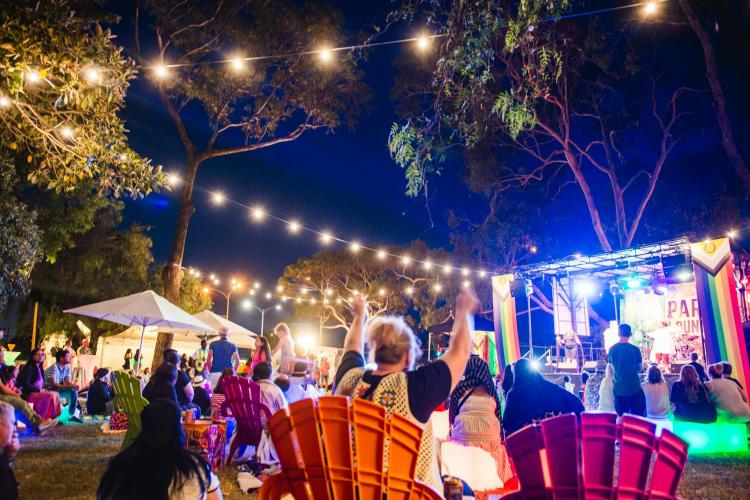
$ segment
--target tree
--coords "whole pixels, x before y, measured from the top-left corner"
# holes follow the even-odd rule
[[[40,255],[40,241],[36,225],[36,214],[18,199],[13,192],[13,168],[0,153],[0,311],[3,311],[13,298],[25,296],[29,292],[31,272]]]
[[[690,0],[679,0],[679,7],[687,20],[690,27],[700,42],[706,67],[706,76],[713,96],[715,112],[722,138],[721,142],[731,166],[739,177],[746,191],[750,194],[750,169],[742,157],[737,147],[722,85],[720,80],[718,66],[711,38],[702,20]]]
[[[135,196],[147,194],[161,183],[161,171],[129,148],[123,121],[116,115],[123,107],[125,93],[135,73],[133,61],[123,56],[120,48],[113,44],[111,33],[92,22],[91,18],[77,9],[80,3],[70,0],[7,0],[0,12],[0,109],[0,145],[3,155],[13,156],[29,182],[57,192],[65,192],[88,180],[92,182],[99,193]]]
[[[425,188],[429,175],[440,170],[441,151],[457,146],[468,148],[480,146],[492,151],[496,160],[486,179],[494,194],[542,181],[555,190],[571,184],[578,186],[600,247],[605,250],[632,245],[661,174],[678,143],[694,130],[682,103],[694,94],[694,89],[672,85],[652,75],[669,66],[657,55],[650,59],[626,26],[606,26],[597,18],[553,24],[539,20],[560,15],[570,4],[566,1],[522,0],[514,11],[496,3],[462,3],[426,2],[431,18],[439,25],[436,31],[445,32],[430,80],[411,98],[421,103],[422,113],[408,116],[405,124],[393,126],[389,140],[390,151],[396,162],[406,170],[408,194],[415,195]],[[650,105],[642,106],[643,99],[628,101],[623,95],[650,95]]]
[[[249,62],[240,60],[227,67],[207,64],[219,54],[230,55],[241,46],[255,54],[234,54],[238,57],[251,55],[294,54],[322,48],[343,41],[339,31],[341,20],[337,12],[328,5],[319,1],[305,2],[260,0],[252,1],[228,0],[215,3],[188,1],[175,4],[153,0],[142,3],[154,20],[153,39],[158,53],[151,63],[161,64],[162,73],[169,76],[155,81],[159,96],[180,137],[185,155],[185,168],[180,190],[180,206],[172,250],[164,275],[166,297],[173,302],[178,300],[185,243],[190,219],[195,209],[192,202],[195,179],[199,167],[209,160],[253,151],[296,140],[309,130],[320,129],[331,131],[343,124],[351,126],[368,93],[363,84],[351,54],[338,51],[332,68],[324,68],[311,55],[259,58]],[[200,117],[203,126],[192,134],[184,119],[187,112]],[[135,20],[137,52],[141,54],[141,9],[137,8]]]

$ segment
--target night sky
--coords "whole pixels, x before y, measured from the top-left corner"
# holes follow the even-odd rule
[[[447,246],[449,237],[444,215],[449,208],[479,218],[482,214],[483,198],[471,194],[460,181],[462,171],[460,158],[453,158],[443,176],[433,178],[431,208],[435,226],[431,227],[423,198],[409,199],[404,193],[405,182],[402,170],[391,160],[386,146],[390,125],[397,120],[389,95],[395,74],[394,59],[408,47],[391,46],[374,49],[362,67],[373,94],[370,112],[361,116],[355,131],[340,129],[332,134],[311,130],[296,141],[256,152],[206,161],[198,171],[197,185],[222,191],[229,197],[251,205],[260,204],[276,215],[298,219],[303,223],[317,229],[327,229],[344,238],[356,238],[370,245],[405,244],[421,238],[433,246]],[[246,211],[233,206],[214,207],[204,193],[197,192],[193,198],[197,209],[192,218],[183,265],[209,272],[246,277],[273,285],[285,266],[322,248],[312,235],[290,236],[284,226],[268,221],[260,225],[251,221]],[[677,191],[686,206],[697,205],[723,188],[731,175],[713,122],[705,131],[678,150],[657,191],[667,194]],[[164,165],[167,171],[180,171],[184,161],[180,140],[150,83],[142,76],[131,85],[124,114],[134,150]],[[165,192],[142,200],[126,202],[125,223],[135,222],[150,225],[156,261],[164,263],[170,252],[177,209],[177,194]],[[551,229],[565,254],[598,250],[590,224],[576,224],[580,217],[588,218],[577,188],[571,187],[554,201],[563,207]],[[736,39],[717,48],[722,66],[727,97],[737,117],[750,112],[750,102],[740,82],[747,82],[747,62],[736,63]],[[350,39],[393,6],[390,2],[340,2],[332,2],[342,10]],[[686,79],[705,82],[700,48],[688,32],[685,37],[672,42],[684,48],[675,52],[676,60]],[[747,158],[748,130],[746,120],[736,119],[736,137]],[[120,37],[120,42],[128,46],[129,14],[123,9],[123,23],[112,28]],[[388,39],[414,36],[414,29],[402,25],[384,36]],[[709,165],[715,175],[705,183],[685,173],[702,171]],[[223,310],[223,298],[216,301],[217,310]],[[254,328],[250,318],[240,322]],[[570,223],[579,229],[570,231]]]

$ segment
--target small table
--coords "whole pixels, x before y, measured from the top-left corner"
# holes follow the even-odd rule
[[[195,422],[189,423],[182,423],[186,436],[186,448],[194,449],[203,455],[208,462],[212,470],[215,471],[223,465],[226,440],[226,422],[218,422],[207,420],[196,420]]]

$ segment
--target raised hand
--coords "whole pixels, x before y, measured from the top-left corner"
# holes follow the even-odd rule
[[[358,295],[353,298],[352,307],[352,312],[355,317],[360,317],[366,320],[367,312],[367,303],[365,297],[362,295]]]
[[[473,291],[474,290],[462,290],[458,295],[456,299],[456,314],[474,314],[478,311],[481,304]]]

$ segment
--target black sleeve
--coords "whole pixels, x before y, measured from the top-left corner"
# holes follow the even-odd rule
[[[575,395],[564,389],[562,389],[562,393],[565,400],[565,404],[568,413],[572,412],[578,415],[586,410],[585,409],[580,399]]]
[[[361,368],[365,366],[365,361],[363,356],[358,351],[347,351],[343,356],[340,365],[338,366],[334,380],[334,391],[340,381],[349,370],[356,368]]]
[[[187,374],[183,371],[178,371],[178,375],[177,380],[175,385],[177,389],[182,390],[184,387],[190,383],[190,380]]]
[[[416,370],[407,373],[407,381],[410,409],[412,414],[421,422],[426,423],[435,409],[449,398],[451,386],[451,374],[448,366],[443,360],[438,360],[421,367]]]

